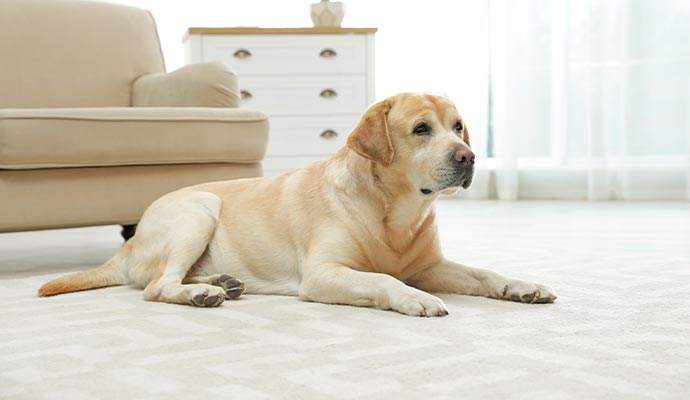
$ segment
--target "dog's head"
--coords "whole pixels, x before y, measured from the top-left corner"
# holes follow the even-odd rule
[[[404,93],[386,99],[371,106],[365,113],[358,125],[348,138],[347,146],[359,155],[375,162],[388,171],[406,178],[410,184],[423,196],[454,193],[459,187],[468,188],[473,180],[475,155],[471,150],[468,131],[454,104],[446,96],[416,93]]]

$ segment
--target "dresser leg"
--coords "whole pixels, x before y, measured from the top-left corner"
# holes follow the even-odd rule
[[[121,225],[122,227],[121,234],[125,241],[129,240],[130,238],[134,236],[136,229],[137,225],[135,224],[131,224],[133,225]]]

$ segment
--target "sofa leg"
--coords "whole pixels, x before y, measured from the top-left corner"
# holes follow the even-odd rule
[[[122,227],[121,234],[125,241],[129,240],[130,238],[134,236],[136,229],[137,225],[135,224],[131,224],[133,225],[121,225]]]

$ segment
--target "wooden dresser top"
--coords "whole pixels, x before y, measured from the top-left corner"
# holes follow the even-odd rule
[[[352,28],[330,27],[291,28],[270,28],[248,27],[189,27],[184,36],[195,34],[358,34],[373,33],[377,32],[377,28]]]

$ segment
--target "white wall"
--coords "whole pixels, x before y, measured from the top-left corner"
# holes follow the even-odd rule
[[[486,121],[487,89],[487,0],[437,0],[431,1],[409,0],[349,0],[343,26],[352,27],[379,27],[376,42],[376,91],[378,100],[403,91],[430,91],[447,93],[454,99],[473,136],[473,146],[478,154],[483,154]],[[159,0],[109,0],[150,10],[156,19],[168,70],[176,69],[184,64],[182,37],[188,27],[228,27],[232,26],[297,27],[313,26],[309,16],[309,4],[316,0],[183,0],[179,1]]]

